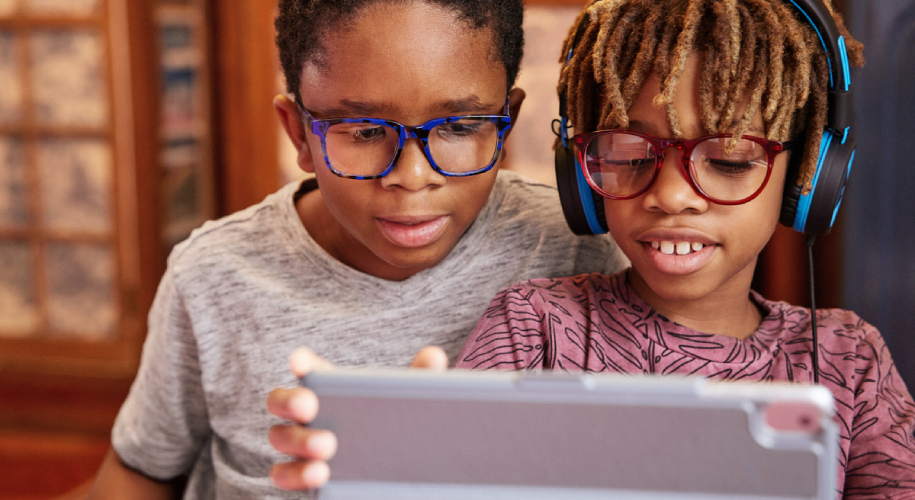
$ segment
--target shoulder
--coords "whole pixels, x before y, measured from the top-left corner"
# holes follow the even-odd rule
[[[171,271],[179,276],[194,269],[204,268],[217,262],[232,259],[239,261],[248,257],[263,256],[266,250],[276,246],[276,239],[282,239],[282,229],[287,225],[290,212],[294,210],[292,206],[292,197],[299,183],[291,183],[265,198],[260,203],[216,220],[206,222],[200,227],[192,231],[189,237],[175,246],[169,255],[168,264]]]
[[[823,308],[816,310],[817,331],[821,334],[820,342],[843,343],[851,342],[857,344],[880,336],[879,331],[853,311],[836,308]],[[792,305],[786,302],[765,299],[755,294],[756,299],[768,312],[769,317],[780,319],[780,327],[791,332],[800,333],[809,333],[812,329],[811,310],[807,307]]]
[[[827,351],[827,356],[837,357],[837,353],[846,359],[853,360],[859,373],[870,371],[881,378],[891,371],[895,371],[895,366],[883,336],[877,328],[852,311],[840,309],[817,310],[817,330],[820,334],[819,341],[822,349]]]
[[[502,311],[504,312],[520,305],[527,308],[542,311],[550,311],[556,309],[568,310],[564,304],[571,304],[573,309],[587,309],[587,304],[598,300],[599,296],[616,282],[616,276],[609,276],[599,273],[590,273],[573,276],[552,278],[537,278],[516,283],[502,289],[492,301],[488,312]]]
[[[818,310],[816,315],[818,339],[821,350],[826,352],[825,356],[834,358],[834,363],[840,363],[839,355],[843,359],[854,360],[858,370],[867,369],[866,366],[879,366],[891,361],[884,339],[878,329],[853,311],[835,308]],[[810,309],[801,308],[809,314]]]
[[[491,200],[493,212],[492,223],[495,230],[509,234],[520,232],[555,242],[564,242],[576,246],[580,252],[587,254],[590,259],[607,260],[609,255],[615,261],[626,262],[609,235],[591,235],[583,236],[575,235],[569,228],[564,217],[558,192],[556,188],[528,178],[512,171],[502,170],[498,175]],[[619,269],[624,266],[618,265],[613,270]],[[605,270],[593,267],[590,270]]]
[[[503,189],[520,192],[525,192],[548,196],[558,196],[556,188],[549,185],[523,175],[515,171],[506,169],[502,169],[498,172],[497,179],[497,185],[501,185]]]
[[[561,218],[561,207],[559,201],[558,191],[554,187],[546,185],[509,170],[500,170],[490,199],[498,209],[499,216],[504,219],[529,215],[533,212],[537,213],[548,222],[552,222]]]
[[[608,276],[595,273],[562,278],[540,278],[517,283],[503,289],[494,299],[468,338],[467,342],[457,359],[456,367],[479,369],[490,368],[511,368],[516,369],[555,368],[558,353],[571,345],[556,338],[556,332],[581,332],[582,325],[587,325],[595,304],[617,283],[619,275]],[[583,341],[585,335],[577,338]]]
[[[847,387],[852,387],[856,384],[846,375],[872,370],[892,363],[891,359],[884,340],[877,328],[852,311],[838,308],[816,309],[816,321],[817,341],[821,358],[820,368],[829,379],[831,373],[837,384]],[[790,345],[804,346],[809,345],[813,324],[810,308],[792,305],[785,302],[762,299],[759,303],[769,311],[763,328],[776,333]]]

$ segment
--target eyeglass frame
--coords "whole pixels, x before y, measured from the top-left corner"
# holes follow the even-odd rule
[[[577,134],[570,139],[576,146],[580,166],[585,179],[591,188],[603,197],[612,200],[626,200],[636,198],[650,189],[656,181],[665,158],[665,151],[672,146],[681,151],[680,169],[685,175],[694,191],[705,200],[721,205],[741,205],[753,200],[764,190],[769,180],[776,158],[779,154],[796,147],[797,141],[775,141],[749,135],[744,135],[740,137],[761,145],[767,155],[767,170],[765,178],[759,188],[746,198],[734,201],[719,200],[705,192],[694,177],[689,164],[693,150],[699,143],[712,139],[729,139],[735,135],[731,133],[707,135],[692,139],[672,139],[658,138],[642,132],[626,129],[611,129]],[[637,136],[646,140],[656,152],[655,167],[651,178],[645,187],[632,194],[624,196],[612,195],[606,192],[596,184],[589,173],[585,158],[585,153],[592,140],[599,136],[619,132]]]
[[[483,173],[493,168],[502,150],[505,134],[512,128],[512,119],[509,113],[509,99],[506,98],[503,115],[468,115],[452,116],[433,119],[417,126],[408,126],[393,120],[361,117],[351,118],[336,118],[320,119],[316,118],[307,110],[298,103],[298,107],[302,114],[302,120],[304,125],[320,138],[324,160],[329,170],[338,177],[361,180],[379,179],[389,174],[396,164],[402,151],[407,139],[416,138],[422,142],[424,156],[435,171],[446,177],[466,177]],[[347,174],[337,170],[332,166],[327,152],[326,133],[330,127],[340,123],[365,123],[389,126],[398,132],[398,144],[390,163],[381,173],[372,175],[361,175]],[[498,141],[492,158],[487,166],[471,171],[458,173],[445,171],[439,167],[433,158],[428,143],[428,136],[432,129],[439,125],[469,118],[478,119],[488,119],[498,127]]]

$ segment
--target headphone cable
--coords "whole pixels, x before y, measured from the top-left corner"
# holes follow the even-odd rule
[[[806,243],[808,256],[810,287],[811,316],[812,332],[812,352],[813,380],[814,384],[819,384],[818,347],[817,322],[816,316],[815,293],[814,266],[813,252],[812,250],[815,239],[815,235],[811,234],[807,236]]]

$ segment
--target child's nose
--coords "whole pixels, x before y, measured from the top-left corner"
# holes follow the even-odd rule
[[[663,163],[655,181],[644,196],[644,202],[647,209],[652,210],[659,210],[671,214],[676,214],[686,211],[703,212],[708,208],[707,201],[693,189],[682,162],[682,153],[679,149],[672,147],[666,151]]]
[[[408,138],[392,171],[380,180],[385,187],[392,187],[397,186],[410,191],[417,191],[427,187],[443,185],[446,180],[445,176],[434,170],[425,155],[421,140],[414,138]]]

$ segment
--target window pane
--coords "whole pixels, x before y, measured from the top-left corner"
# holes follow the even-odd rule
[[[72,244],[50,244],[47,249],[47,265],[49,292],[48,311],[48,320],[53,334],[84,339],[99,339],[113,336],[115,332],[116,318],[113,253],[108,247],[100,245]]]
[[[30,12],[38,14],[60,14],[83,15],[90,15],[97,12],[100,4],[100,0],[27,0],[26,4]]]
[[[96,32],[65,30],[50,32],[37,32],[31,36],[32,67],[36,117],[42,124],[59,125],[72,125],[92,127],[103,127],[107,122],[108,109],[105,97],[107,93],[103,65],[103,49],[101,39]]]
[[[77,140],[57,139],[41,141],[38,150],[38,162],[42,185],[42,197],[44,222],[49,229],[70,230],[100,234],[109,233],[112,224],[111,203],[111,182],[112,170],[110,149],[103,140]]]
[[[23,147],[21,141],[7,137],[0,137],[0,226],[22,227],[28,225],[27,187],[25,175],[25,164]]]
[[[20,78],[16,39],[10,31],[0,31],[0,122],[7,123],[18,121],[21,115],[22,99],[22,88]]]
[[[34,333],[38,324],[38,315],[35,294],[30,251],[27,243],[8,241],[0,241],[0,336],[9,337],[22,337]]]

